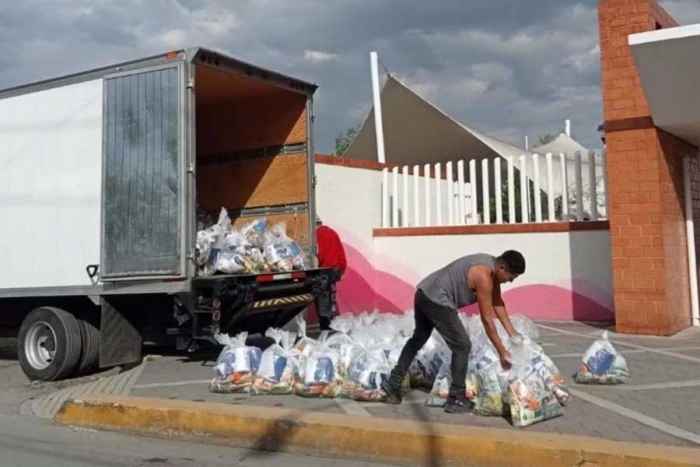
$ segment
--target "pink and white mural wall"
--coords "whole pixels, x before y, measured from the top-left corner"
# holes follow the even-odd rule
[[[338,287],[338,304],[342,314],[376,310],[398,314],[412,309],[416,285],[422,278],[462,255],[483,252],[496,255],[507,249],[516,249],[522,252],[527,262],[527,272],[512,284],[504,285],[504,297],[510,312],[542,320],[608,321],[613,319],[612,275],[609,231],[605,230],[533,233],[498,233],[459,235],[425,235],[390,237],[374,236],[373,230],[381,225],[381,171],[331,164],[317,163],[317,211],[324,222],[338,232],[344,244],[348,261],[348,270]],[[463,311],[469,313],[479,312],[473,305]]]

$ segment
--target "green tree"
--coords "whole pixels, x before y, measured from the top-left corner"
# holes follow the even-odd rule
[[[340,133],[335,139],[335,151],[334,155],[341,156],[345,154],[357,136],[360,130],[361,126],[359,124],[348,129],[344,133]]]

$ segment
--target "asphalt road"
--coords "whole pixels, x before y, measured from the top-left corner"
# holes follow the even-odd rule
[[[77,380],[66,383],[46,384],[30,384],[21,371],[17,362],[14,349],[15,341],[10,339],[0,339],[0,464],[4,467],[35,467],[44,465],[54,467],[127,467],[137,466],[192,467],[244,466],[267,467],[279,466],[292,467],[322,467],[326,466],[341,467],[361,466],[378,467],[386,464],[367,463],[257,451],[176,441],[137,437],[123,434],[56,426],[47,421],[30,416],[20,414],[20,404],[29,398],[47,394],[69,384],[77,384],[86,380]]]

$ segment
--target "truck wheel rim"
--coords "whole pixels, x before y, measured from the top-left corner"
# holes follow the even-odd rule
[[[32,325],[27,334],[24,346],[25,354],[30,365],[37,370],[43,370],[50,366],[54,359],[56,347],[56,334],[52,327],[47,322],[39,322]]]

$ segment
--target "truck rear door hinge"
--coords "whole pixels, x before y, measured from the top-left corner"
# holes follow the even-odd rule
[[[193,174],[195,171],[195,164],[193,163],[189,163],[187,168],[187,172],[191,174]]]
[[[194,87],[194,79],[188,79],[186,85],[187,89],[193,89]]]

